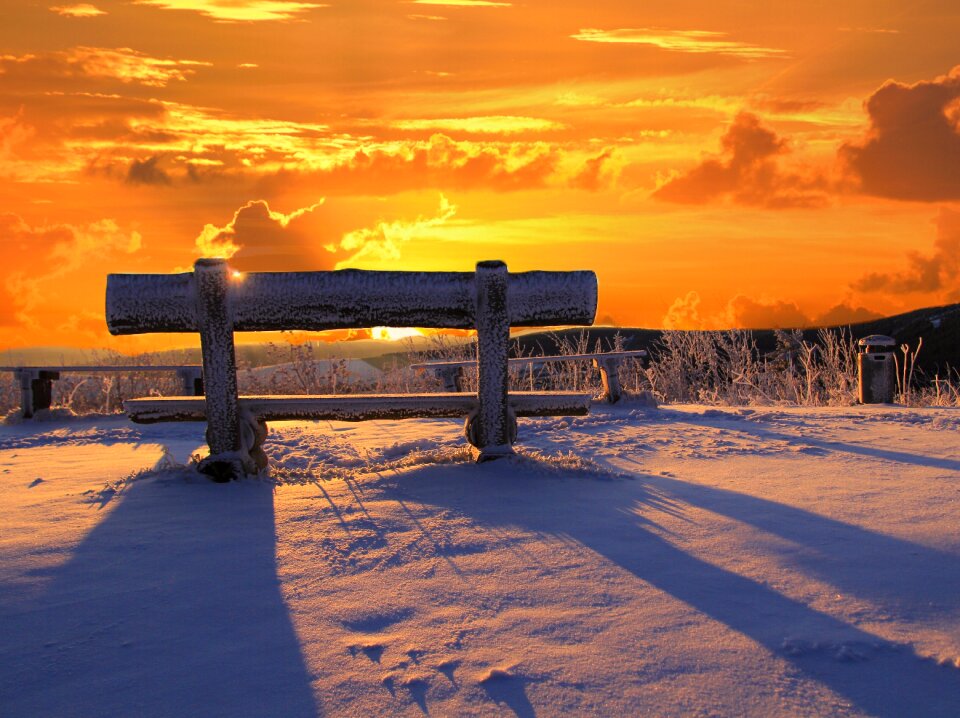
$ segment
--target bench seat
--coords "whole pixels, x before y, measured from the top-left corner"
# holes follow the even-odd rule
[[[239,396],[239,405],[261,421],[313,419],[318,420],[353,421],[384,419],[467,417],[479,404],[475,393],[428,393],[424,394],[380,394]],[[183,396],[138,398],[125,401],[124,408],[131,420],[137,423],[206,420],[206,405],[204,397]],[[516,416],[587,415],[592,397],[585,393],[553,392],[511,392],[508,398],[508,404]]]

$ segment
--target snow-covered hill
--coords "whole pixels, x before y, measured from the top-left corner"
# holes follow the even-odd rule
[[[202,445],[203,425],[135,426],[119,418],[0,427],[0,716],[139,716],[604,715],[786,715],[957,716],[960,704],[960,410],[871,407],[824,409],[708,409],[691,405],[649,409],[598,407],[591,417],[522,421],[520,457],[481,465],[469,463],[457,421],[279,423],[265,447],[274,465],[272,478],[216,486],[181,465]]]

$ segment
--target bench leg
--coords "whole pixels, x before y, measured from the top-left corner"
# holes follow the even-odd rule
[[[500,261],[478,262],[476,270],[476,321],[478,336],[478,404],[476,416],[468,420],[467,436],[476,449],[474,453],[477,462],[513,454],[512,444],[515,435],[508,405],[508,388],[509,318],[507,302],[507,266]],[[472,422],[475,429],[469,429]]]
[[[257,473],[255,463],[241,442],[241,436],[233,328],[228,306],[229,270],[225,260],[201,259],[196,262],[194,268],[206,399],[207,439],[211,455],[200,464],[199,469],[219,482],[244,475]]]
[[[593,359],[593,365],[600,371],[604,394],[604,397],[609,404],[617,403],[622,395],[622,391],[620,383],[618,370],[619,366],[619,360],[613,359]]]

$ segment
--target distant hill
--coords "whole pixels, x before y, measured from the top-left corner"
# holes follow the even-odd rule
[[[960,303],[943,306],[920,309],[906,313],[856,324],[830,327],[832,331],[849,331],[856,340],[874,334],[890,336],[900,344],[907,344],[915,350],[921,337],[923,342],[917,361],[917,369],[931,376],[937,373],[944,376],[949,366],[951,370],[960,369]],[[532,332],[515,337],[522,354],[557,354],[560,341],[575,342],[583,333],[590,351],[595,350],[598,344],[605,350],[613,345],[616,335],[622,337],[624,349],[645,349],[655,356],[658,342],[663,334],[663,330],[621,327],[592,327],[581,329],[567,329],[554,332]],[[760,352],[770,352],[777,346],[773,329],[750,330]],[[814,341],[819,329],[807,329],[802,332],[806,341]]]

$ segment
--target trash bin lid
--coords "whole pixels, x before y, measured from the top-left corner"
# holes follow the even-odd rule
[[[875,346],[890,347],[896,347],[896,340],[890,336],[878,335],[870,335],[859,339],[858,344],[861,347]]]

